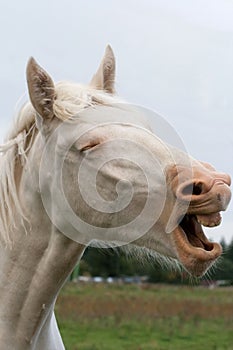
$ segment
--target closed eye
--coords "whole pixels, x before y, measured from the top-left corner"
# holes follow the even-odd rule
[[[91,143],[93,144],[89,144],[83,147],[82,147],[80,151],[83,152],[91,149],[99,145],[99,143]]]

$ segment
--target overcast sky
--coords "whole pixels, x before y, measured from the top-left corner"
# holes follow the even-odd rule
[[[228,0],[146,0],[142,1],[128,0],[100,0],[96,1],[78,0],[54,1],[44,0],[36,1],[22,0],[18,2],[11,0],[1,1],[0,22],[1,62],[0,68],[1,84],[1,101],[0,138],[1,142],[12,120],[19,98],[23,96],[19,104],[26,100],[25,66],[29,57],[34,56],[47,71],[53,76],[54,80],[73,80],[77,82],[88,82],[96,69],[106,45],[110,43],[114,49],[117,60],[117,93],[129,101],[160,112],[175,129],[182,139],[189,152],[196,158],[210,162],[219,170],[233,174],[233,15],[233,2]],[[223,237],[229,242],[233,235],[233,204],[224,215],[222,227],[208,230],[208,237],[219,240]]]

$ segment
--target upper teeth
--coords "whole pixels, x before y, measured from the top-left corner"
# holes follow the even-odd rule
[[[197,215],[197,220],[200,224],[204,226],[211,227],[218,226],[221,222],[221,217],[219,213],[214,213],[216,214],[202,215]]]

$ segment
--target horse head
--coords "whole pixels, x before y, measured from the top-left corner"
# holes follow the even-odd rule
[[[40,187],[43,204],[53,223],[59,230],[70,238],[86,245],[102,242],[115,246],[128,243],[148,249],[166,257],[177,259],[191,274],[201,276],[221,254],[220,244],[210,242],[204,233],[202,226],[212,227],[220,224],[221,220],[220,211],[226,210],[230,197],[230,176],[216,171],[209,165],[196,160],[184,152],[167,144],[152,131],[146,117],[139,108],[126,104],[115,96],[115,60],[112,49],[108,46],[99,68],[88,86],[81,86],[69,83],[61,83],[55,84],[46,71],[38,65],[34,59],[30,59],[27,69],[27,79],[30,98],[35,114],[36,123],[43,150],[43,154],[40,160]]]

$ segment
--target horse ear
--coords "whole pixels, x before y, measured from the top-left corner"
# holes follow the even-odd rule
[[[28,62],[26,71],[28,88],[30,99],[33,106],[37,112],[42,118],[51,119],[53,116],[53,104],[55,97],[55,90],[53,80],[43,68],[39,66],[35,59],[31,57]]]
[[[115,83],[115,59],[113,51],[110,45],[109,44],[106,48],[104,56],[96,73],[93,77],[90,83],[90,85],[98,89],[103,90],[104,90],[109,93],[114,93],[115,91],[114,85]]]

